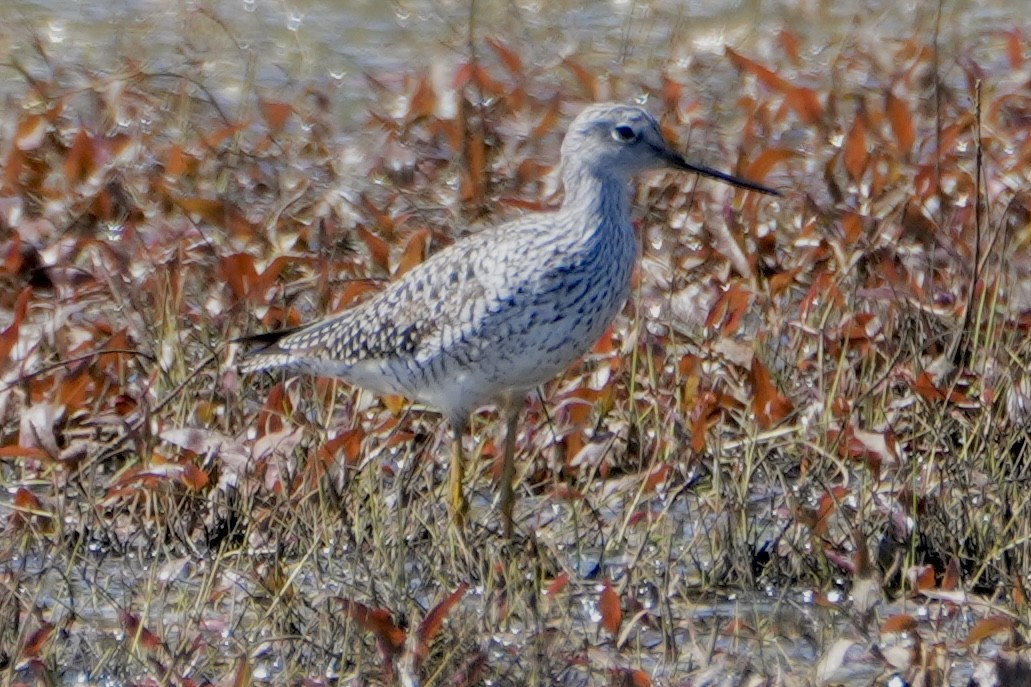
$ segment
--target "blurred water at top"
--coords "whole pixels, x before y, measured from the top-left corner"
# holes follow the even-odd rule
[[[825,44],[849,25],[865,25],[883,36],[905,36],[932,26],[937,5],[916,0],[862,0],[844,3],[836,0],[168,0],[4,0],[0,5],[0,82],[9,80],[4,65],[11,56],[25,64],[39,57],[31,47],[35,35],[48,53],[61,60],[101,69],[123,67],[126,56],[145,65],[150,73],[163,68],[182,70],[184,55],[206,55],[203,75],[251,82],[270,90],[299,78],[336,83],[345,96],[353,94],[356,110],[368,91],[364,75],[412,73],[438,59],[457,61],[465,54],[471,16],[476,35],[493,34],[520,46],[539,46],[539,53],[522,57],[547,65],[570,53],[600,66],[630,64],[640,71],[708,52],[721,55],[725,44],[740,47],[771,40],[785,27],[801,34],[807,44]],[[1024,13],[1026,0],[953,0],[943,5],[942,32],[1013,28],[1013,17]],[[949,20],[951,15],[963,16],[955,27]]]

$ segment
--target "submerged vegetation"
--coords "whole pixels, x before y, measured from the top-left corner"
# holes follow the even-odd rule
[[[196,46],[184,45],[180,67],[158,71],[128,58],[113,71],[59,61],[44,46],[11,54],[3,69],[21,84],[0,115],[0,548],[0,683],[239,684],[769,685],[868,684],[902,675],[911,685],[1024,684],[1031,546],[1031,344],[1031,65],[1020,29],[940,33],[933,20],[904,39],[887,39],[858,22],[830,45],[814,44],[788,26],[771,27],[761,50],[736,47],[642,69],[567,56],[548,62],[516,38],[475,31],[447,62],[366,77],[370,110],[352,130],[342,130],[331,88],[301,78],[274,93],[251,85],[224,96]],[[588,101],[644,101],[692,158],[782,190],[774,202],[701,180],[655,175],[639,183],[634,207],[643,249],[633,297],[588,358],[542,390],[520,427],[517,540],[503,541],[492,504],[501,455],[496,416],[486,409],[473,420],[469,547],[449,533],[445,494],[447,424],[398,398],[378,398],[329,379],[238,376],[231,339],[247,333],[305,322],[346,307],[485,222],[556,205],[558,144],[568,120]]]

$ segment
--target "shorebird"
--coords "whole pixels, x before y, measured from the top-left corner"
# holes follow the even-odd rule
[[[571,123],[561,146],[561,174],[565,199],[556,211],[529,214],[471,236],[445,248],[366,301],[329,318],[299,328],[256,335],[237,340],[259,346],[244,355],[239,368],[245,372],[280,369],[340,378],[351,384],[383,394],[402,395],[436,409],[447,417],[453,434],[449,486],[452,517],[461,526],[465,516],[463,436],[472,413],[481,406],[496,403],[506,424],[500,503],[505,537],[512,537],[515,436],[521,407],[530,390],[558,375],[592,348],[619,312],[629,295],[638,246],[629,215],[631,178],[641,172],[663,168],[693,172],[760,193],[779,195],[775,190],[688,161],[665,140],[656,119],[641,107],[617,104],[588,105]]]

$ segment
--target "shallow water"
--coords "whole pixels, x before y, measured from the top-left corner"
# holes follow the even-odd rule
[[[551,624],[567,627],[564,642],[589,648],[590,661],[582,666],[573,661],[562,671],[562,685],[592,685],[610,669],[633,657],[632,665],[661,683],[738,684],[750,674],[781,675],[791,684],[809,684],[835,644],[843,647],[846,658],[829,675],[832,684],[868,685],[885,672],[877,652],[907,647],[908,636],[878,636],[875,623],[865,629],[848,610],[849,600],[842,594],[833,605],[810,592],[769,589],[764,593],[699,592],[691,597],[658,600],[675,608],[672,624],[666,626],[660,606],[648,606],[646,588],[632,591],[647,612],[623,620],[633,627],[620,649],[598,640],[600,582],[582,579],[571,583],[563,593],[562,619],[552,617]],[[223,647],[226,657],[237,655],[242,635],[254,642],[253,628],[264,627],[263,637],[270,629],[260,600],[270,592],[247,574],[214,573],[213,562],[188,556],[160,562],[130,555],[122,558],[82,558],[75,562],[31,559],[8,562],[37,581],[18,592],[33,595],[37,608],[47,608],[49,620],[65,630],[63,655],[83,659],[56,668],[53,674],[63,685],[120,685],[134,682],[119,659],[117,672],[109,673],[94,661],[97,655],[139,650],[125,622],[127,609],[143,616],[144,626],[159,633],[162,646],[174,648],[183,642]],[[359,556],[324,556],[321,565],[293,571],[294,590],[309,602],[299,607],[295,621],[301,629],[333,605],[333,598],[350,596],[349,590],[368,586],[369,580],[359,578],[364,567]],[[537,628],[514,621],[481,636],[481,648],[494,671],[527,671],[540,637]],[[899,614],[915,614],[923,634],[966,631],[967,624],[934,604],[921,608],[911,600],[901,599],[878,607],[880,619]],[[289,669],[291,651],[271,646],[254,654],[250,673],[254,684],[278,684],[283,676],[296,677]],[[475,586],[449,615],[452,622],[472,622],[491,601]],[[951,651],[949,685],[966,685],[977,659],[969,652]],[[210,593],[213,573],[220,600],[195,602]],[[999,647],[989,640],[980,646],[981,655],[992,655]],[[424,613],[440,599],[418,599]],[[411,584],[417,584],[418,564],[413,561]],[[329,666],[325,677],[343,677]],[[145,610],[138,601],[144,592],[148,596]],[[93,672],[84,672],[85,665],[94,665]]]
[[[140,58],[150,71],[180,68],[185,45],[206,55],[203,71],[226,81],[228,94],[251,79],[261,88],[274,90],[300,78],[335,86],[340,95],[334,105],[344,118],[361,115],[370,95],[365,75],[412,74],[431,65],[465,60],[471,7],[476,31],[541,46],[538,62],[545,66],[568,55],[614,69],[657,70],[669,61],[684,62],[705,54],[722,55],[725,45],[766,51],[784,26],[801,33],[810,45],[832,44],[859,19],[882,37],[909,35],[916,27],[930,26],[934,3],[869,0],[858,4],[820,0],[691,0],[533,2],[432,0],[356,1],[310,0],[246,0],[166,3],[158,0],[7,0],[0,9],[0,56],[7,52],[23,62],[31,62],[31,36],[38,35],[41,45],[54,57],[100,69],[121,66],[116,57]],[[963,14],[962,32],[1012,28],[1013,13],[1024,11],[1023,0],[971,0],[947,3],[942,19],[944,41],[958,29],[948,22],[952,14]],[[18,85],[4,77],[0,94]],[[828,55],[811,54],[805,57],[825,61]]]

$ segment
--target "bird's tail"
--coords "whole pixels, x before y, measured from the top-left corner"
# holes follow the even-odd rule
[[[297,331],[301,327],[296,327],[245,336],[233,339],[232,343],[240,344],[252,348],[244,352],[238,364],[239,371],[243,373],[251,373],[294,366],[297,358],[290,351],[279,346],[279,342],[285,337]]]

